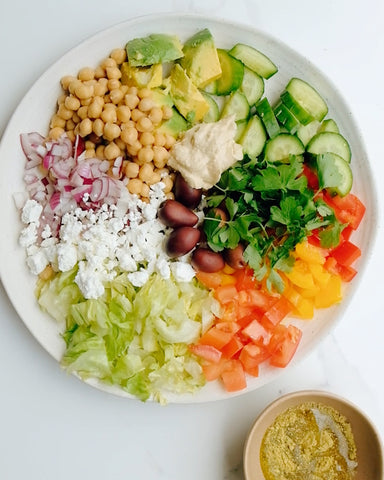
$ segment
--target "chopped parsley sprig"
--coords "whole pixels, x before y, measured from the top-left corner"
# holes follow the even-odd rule
[[[209,208],[204,223],[204,229],[209,247],[216,252],[235,248],[240,242],[245,246],[244,259],[253,270],[258,281],[266,278],[268,288],[281,291],[285,288],[279,272],[287,272],[292,268],[294,260],[292,254],[296,245],[312,234],[313,230],[318,230],[322,246],[328,248],[339,243],[340,233],[344,227],[336,218],[333,210],[308,187],[307,179],[303,172],[303,156],[291,156],[288,163],[273,163],[263,160],[245,158],[223,173],[219,182],[210,191],[206,199]],[[227,212],[228,219],[224,222],[215,211],[218,206]]]

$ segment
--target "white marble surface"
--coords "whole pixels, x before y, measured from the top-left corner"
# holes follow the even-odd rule
[[[271,401],[286,392],[311,388],[328,390],[346,397],[366,411],[384,437],[384,395],[382,357],[384,332],[382,299],[384,254],[383,214],[380,207],[379,233],[372,261],[366,271],[364,281],[344,317],[337,327],[304,362],[260,390],[232,399],[209,404],[161,406],[116,398],[96,390],[65,374],[29,334],[0,286],[0,361],[1,383],[0,408],[0,478],[6,480],[84,479],[101,480],[199,479],[204,480],[242,479],[242,449],[246,434],[257,414]],[[192,12],[221,17],[252,25],[277,37],[302,54],[307,56],[325,72],[343,93],[358,121],[376,175],[380,206],[384,204],[384,195],[380,188],[384,172],[382,135],[384,110],[383,90],[384,8],[383,0],[325,0],[321,2],[270,0],[155,1],[137,2],[126,0],[68,0],[61,2],[38,0],[1,1],[0,10],[1,93],[0,130],[1,135],[10,116],[26,91],[51,63],[72,47],[99,30],[132,17],[157,12]],[[13,160],[2,158],[1,162]]]

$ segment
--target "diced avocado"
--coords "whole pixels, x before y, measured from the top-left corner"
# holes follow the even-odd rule
[[[169,93],[161,88],[156,88],[152,89],[152,98],[157,105],[162,106],[167,106],[171,107],[175,104],[174,103]]]
[[[121,79],[121,83],[127,85],[133,85],[142,88],[142,87],[153,88],[160,86],[162,82],[163,71],[162,64],[155,64],[150,66],[142,67],[135,67],[131,66],[128,62],[124,62],[121,67],[121,71],[122,75]]]
[[[132,66],[146,66],[173,61],[183,57],[182,46],[178,37],[166,34],[152,34],[146,37],[136,38],[127,42],[126,49],[129,64]]]
[[[186,70],[186,72],[196,86],[200,88],[203,88],[211,82],[220,77],[222,72],[218,56],[213,37],[209,30],[207,28],[200,31],[186,41],[183,48],[184,56],[180,61],[181,66]]]
[[[173,107],[173,113],[171,118],[165,121],[158,127],[157,131],[162,133],[166,133],[171,135],[177,138],[179,134],[188,129],[189,126],[188,123],[182,115]]]
[[[170,94],[176,107],[183,117],[191,123],[196,123],[202,120],[209,109],[209,105],[208,103],[201,93],[188,76],[185,71],[179,64],[175,64],[170,73]]]

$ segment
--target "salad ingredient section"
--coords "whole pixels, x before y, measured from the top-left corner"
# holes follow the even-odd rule
[[[21,133],[20,140],[26,159],[24,178],[27,191],[15,195],[23,226],[18,243],[25,249],[28,267],[38,277],[36,294],[39,306],[64,327],[62,365],[70,372],[122,390],[142,400],[167,401],[167,395],[193,393],[215,380],[229,393],[246,389],[250,378],[260,376],[269,369],[285,368],[295,355],[304,334],[299,322],[313,318],[318,308],[327,308],[342,301],[344,284],[357,275],[354,263],[362,253],[351,237],[363,219],[366,207],[351,190],[353,186],[353,159],[350,147],[334,119],[327,118],[328,106],[318,91],[301,78],[291,78],[276,99],[265,95],[265,87],[278,73],[278,66],[254,46],[238,43],[229,49],[218,48],[210,31],[205,28],[183,42],[172,34],[155,34],[133,39],[115,49],[95,67],[86,67],[61,79],[62,92],[46,133]]]

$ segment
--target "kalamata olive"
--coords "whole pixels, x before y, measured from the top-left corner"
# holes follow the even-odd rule
[[[190,208],[196,208],[200,202],[202,195],[202,191],[203,190],[191,187],[186,181],[181,174],[177,174],[175,181],[174,188],[174,194],[176,199],[186,206]]]
[[[235,248],[231,249],[226,249],[224,253],[224,258],[227,264],[231,267],[235,269],[241,269],[245,267],[246,263],[243,256],[244,250],[244,249],[243,245],[239,243]]]
[[[184,226],[176,229],[172,232],[168,238],[166,246],[166,251],[169,256],[175,258],[186,254],[194,248],[198,242],[200,237],[200,232],[198,229],[188,226]]]
[[[193,227],[198,221],[198,216],[193,212],[182,204],[176,200],[168,199],[161,205],[158,211],[158,218],[166,225],[175,228],[184,226],[188,226]]]
[[[205,272],[210,273],[216,272],[224,268],[225,264],[224,260],[220,253],[217,253],[207,248],[202,247],[198,247],[192,254],[192,266],[197,270]]]

